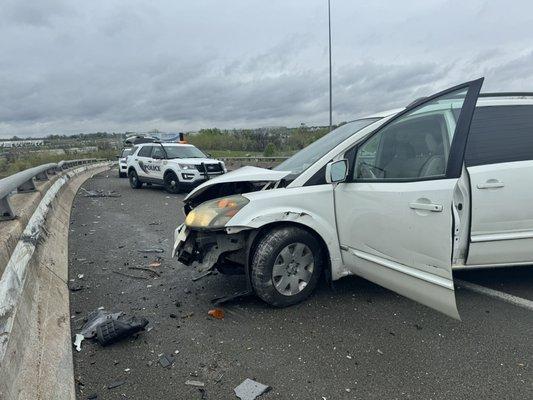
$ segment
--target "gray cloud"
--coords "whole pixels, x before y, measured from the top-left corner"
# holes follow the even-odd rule
[[[165,130],[197,129],[212,126],[227,127],[308,124],[326,124],[328,119],[328,92],[326,2],[321,0],[264,1],[254,0],[176,2],[168,0],[150,4],[140,1],[100,1],[75,3],[65,0],[42,0],[36,4],[7,0],[0,18],[0,136],[27,135],[103,130],[113,131],[158,129]],[[531,27],[533,6],[529,1],[515,1],[510,8],[507,2],[474,0],[467,3],[454,0],[415,1],[400,5],[385,0],[356,3],[346,0],[337,0],[333,2],[334,119],[341,121],[374,112],[404,105],[413,99],[480,76],[486,76],[485,90],[531,90],[533,51]]]

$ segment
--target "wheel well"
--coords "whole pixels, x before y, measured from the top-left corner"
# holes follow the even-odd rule
[[[259,242],[264,235],[269,231],[276,228],[291,226],[305,230],[314,236],[321,245],[324,256],[324,271],[326,280],[329,284],[331,281],[331,260],[328,248],[323,238],[313,229],[306,225],[295,222],[290,222],[285,221],[281,222],[273,222],[263,226],[255,233],[255,237],[252,238],[252,242],[249,249],[248,256],[248,268],[251,268],[252,257]]]
[[[176,176],[177,178],[177,174],[171,169],[167,169],[164,173],[163,177],[164,175],[164,177],[170,173],[174,173]]]
[[[129,167],[127,173],[128,171],[128,176],[131,171],[135,171],[136,172],[134,167],[132,166]]]

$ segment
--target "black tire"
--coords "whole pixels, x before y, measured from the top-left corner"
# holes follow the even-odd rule
[[[275,228],[265,234],[260,240],[252,257],[251,268],[251,277],[252,285],[257,296],[267,303],[277,307],[287,307],[298,303],[304,300],[313,292],[317,285],[324,263],[324,251],[321,244],[312,234],[305,230],[294,226],[283,227]],[[304,244],[312,254],[313,262],[313,269],[306,286],[298,293],[289,295],[281,293],[276,286],[280,284],[282,280],[275,281],[273,274],[274,264],[282,251],[288,247],[300,244]],[[287,272],[289,279],[290,277],[289,272]]]
[[[165,173],[164,178],[164,187],[167,192],[172,194],[176,194],[180,193],[180,187],[179,180],[175,173],[172,171],[170,171]]]
[[[138,176],[135,170],[133,169],[131,170],[130,170],[128,174],[130,186],[134,189],[138,189],[142,187],[142,182],[140,181]]]

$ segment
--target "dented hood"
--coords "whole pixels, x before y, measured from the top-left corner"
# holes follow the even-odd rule
[[[229,183],[246,182],[260,182],[277,181],[290,174],[290,171],[278,171],[250,166],[246,166],[241,168],[208,180],[193,190],[185,197],[184,201],[190,201],[208,189],[218,185]]]

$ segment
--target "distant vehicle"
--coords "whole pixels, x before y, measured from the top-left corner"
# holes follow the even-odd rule
[[[133,152],[127,159],[127,171],[131,187],[135,189],[141,188],[143,183],[162,184],[169,193],[177,193],[189,190],[212,178],[227,173],[224,163],[210,158],[195,146],[189,144],[152,142],[140,144],[133,147]]]
[[[118,164],[118,168],[119,178],[126,178],[127,176],[127,157],[131,154],[132,150],[132,148],[123,148],[119,157]]]
[[[414,102],[403,109],[374,115],[345,124],[321,138],[271,170],[245,167],[204,183],[185,197],[186,222],[175,230],[174,252],[182,263],[200,267],[204,272],[214,268],[240,270],[245,274],[249,290],[271,305],[286,306],[302,301],[314,290],[321,274],[331,281],[350,275],[357,275],[458,319],[452,270],[533,265],[533,94],[519,93],[480,94],[481,78]]]

